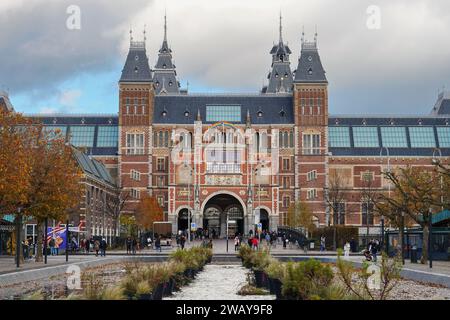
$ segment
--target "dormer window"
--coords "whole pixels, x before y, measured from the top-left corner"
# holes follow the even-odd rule
[[[139,56],[137,54],[135,57],[136,62],[137,61],[139,60]]]
[[[263,115],[263,113],[260,109],[257,113],[257,115],[260,119]]]
[[[309,63],[310,62],[313,60],[312,56],[309,56],[308,59]]]
[[[173,82],[171,80],[169,83],[169,86],[172,86],[173,84]]]
[[[280,114],[281,117],[285,117],[286,114],[284,110],[281,110],[279,114]]]
[[[166,69],[167,67],[167,65],[165,64],[163,64],[163,69]]]
[[[155,83],[156,87],[159,87],[160,83],[158,82]]]
[[[189,117],[190,114],[188,110],[187,109],[184,113],[184,115],[185,117]]]
[[[166,117],[168,113],[167,112],[165,109],[161,114],[163,117]]]
[[[137,73],[138,73],[139,69],[137,66],[134,68],[134,72]]]
[[[275,76],[277,79],[279,77],[278,73],[276,73]]]
[[[312,75],[313,71],[312,68],[309,68],[308,73],[310,75]]]

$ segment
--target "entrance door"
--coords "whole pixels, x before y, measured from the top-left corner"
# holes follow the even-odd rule
[[[203,225],[205,230],[208,230],[208,234],[210,238],[217,238],[220,234],[221,229],[220,226],[220,220],[221,212],[218,208],[214,207],[210,207],[205,210]]]
[[[182,209],[179,214],[178,221],[178,230],[184,231],[188,230],[189,225],[187,224],[189,223],[188,218],[188,210],[186,209]]]
[[[262,230],[265,231],[270,231],[269,228],[270,227],[269,222],[269,216],[267,211],[263,209],[261,209],[260,212],[260,222],[262,225]]]

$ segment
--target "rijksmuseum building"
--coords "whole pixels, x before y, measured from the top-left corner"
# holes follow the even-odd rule
[[[448,160],[450,156],[450,94],[442,93],[433,107],[430,102],[431,113],[417,116],[375,116],[358,114],[347,116],[329,114],[328,82],[316,41],[301,40],[301,56],[291,65],[291,48],[283,41],[281,23],[279,41],[270,51],[272,62],[267,84],[258,94],[192,94],[181,88],[167,37],[167,27],[154,67],[150,65],[145,43],[131,40],[129,49],[118,85],[119,94],[118,115],[36,115],[47,127],[62,130],[73,145],[86,151],[87,155],[103,163],[115,179],[119,188],[131,195],[122,214],[132,214],[137,202],[146,194],[153,195],[164,209],[166,219],[173,223],[173,231],[188,229],[188,222],[195,223],[195,228],[206,228],[224,237],[228,217],[235,232],[247,233],[260,222],[263,229],[276,230],[277,226],[286,224],[288,208],[296,202],[307,203],[314,215],[315,223],[322,226],[337,224],[359,226],[363,234],[368,226],[378,235],[379,219],[373,215],[373,207],[365,201],[362,192],[367,181],[371,181],[371,188],[388,191],[389,186],[383,177],[383,171],[406,165],[431,167],[433,156]],[[339,176],[346,195],[333,213],[327,204],[331,176]],[[87,232],[93,235],[98,232],[95,221],[86,216]]]

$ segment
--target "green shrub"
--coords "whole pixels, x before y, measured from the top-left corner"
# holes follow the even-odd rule
[[[273,259],[265,269],[264,271],[265,271],[270,278],[281,280],[284,276],[285,270],[285,264],[277,260]]]
[[[282,292],[284,296],[293,299],[306,300],[324,298],[323,289],[330,286],[334,277],[333,271],[329,265],[325,265],[314,259],[309,259],[309,260],[296,263],[290,262],[286,264],[286,271],[282,280]]]

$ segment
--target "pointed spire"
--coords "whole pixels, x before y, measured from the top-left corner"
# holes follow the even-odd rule
[[[143,31],[143,35],[144,45],[146,42],[147,38],[147,34],[146,27],[147,27],[145,23]]]
[[[316,24],[315,29],[314,41],[317,45],[318,31],[317,26]]]
[[[202,121],[201,116],[200,109],[198,109],[197,117],[197,121]]]
[[[282,31],[282,14],[280,10],[280,15],[279,20],[280,18],[279,27],[279,43],[282,44],[283,44]]]
[[[302,30],[302,34],[301,43],[303,44],[305,41],[305,28],[303,24]]]
[[[164,20],[164,41],[167,41],[167,11],[165,11]]]

